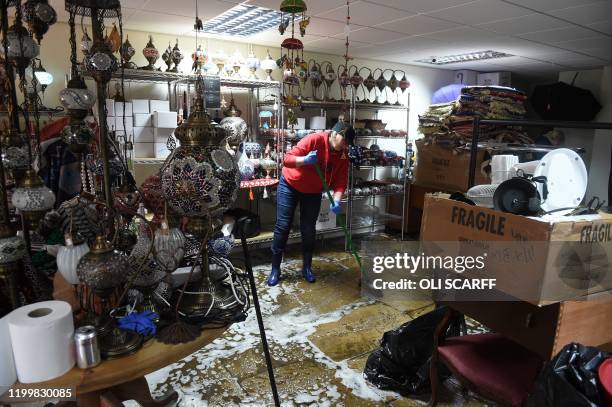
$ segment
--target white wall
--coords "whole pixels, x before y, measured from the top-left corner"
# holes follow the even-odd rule
[[[359,67],[399,69],[405,71],[411,86],[403,97],[404,101],[410,92],[410,119],[409,134],[413,138],[417,136],[418,114],[425,110],[430,101],[431,95],[437,88],[453,82],[453,71],[430,68],[426,68],[362,59],[356,59],[350,62]],[[63,76],[69,71],[69,32],[68,25],[63,23],[56,23],[49,31],[43,40],[41,50],[41,58],[46,69],[54,75],[55,81],[47,90],[45,97],[45,104],[50,105],[59,104],[57,94],[64,86]],[[132,84],[126,86],[126,98],[145,97],[167,99],[167,85],[148,85],[144,87]],[[149,33],[137,31],[126,31],[123,36],[127,35],[131,43],[137,51],[132,61],[139,66],[146,65],[146,61],[141,52],[147,42]],[[230,55],[238,48],[246,58],[248,52],[248,44],[239,43],[214,39],[208,39],[208,51],[223,49]],[[343,60],[342,56],[337,56],[305,52],[303,57],[307,60],[314,58],[318,63],[327,60],[333,63],[335,69]],[[153,34],[154,45],[159,49],[161,54],[170,41],[173,46],[177,37],[164,34]],[[186,55],[190,55],[195,48],[195,37],[178,37],[179,46]],[[259,46],[254,46],[254,52],[260,59],[265,57],[267,47]],[[181,64],[179,69],[184,72],[189,71],[192,63],[190,58],[186,57]],[[280,55],[280,48],[270,49],[271,56],[277,59]],[[165,69],[165,64],[160,59],[156,65]],[[78,44],[82,34],[79,26],[77,32]],[[266,74],[262,71],[258,71],[258,76],[263,78]],[[115,87],[111,84],[109,91],[112,96]],[[306,96],[310,95],[310,85],[307,85]],[[279,70],[274,75],[277,80],[281,74]],[[82,60],[82,54],[78,49],[78,59]],[[246,106],[238,104],[242,110],[246,112]],[[338,88],[337,83],[334,87],[337,98]],[[206,47],[206,40],[201,40],[202,45]],[[93,88],[93,81],[90,86]]]
[[[608,186],[610,170],[610,157],[612,145],[612,131],[608,130],[563,129],[565,136],[565,146],[586,148],[586,152],[583,156],[589,176],[589,181],[586,196],[587,200],[593,196],[597,196],[601,199],[608,199]],[[603,107],[594,120],[600,122],[612,122],[612,66],[608,66],[600,69],[580,71],[574,85],[578,87],[590,90]],[[570,84],[577,71],[567,71],[559,73],[559,80]]]

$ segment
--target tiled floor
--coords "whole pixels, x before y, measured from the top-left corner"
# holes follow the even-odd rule
[[[423,400],[408,399],[391,392],[380,391],[365,381],[362,374],[369,353],[376,348],[383,333],[431,309],[431,305],[420,303],[407,304],[402,310],[377,302],[362,299],[358,285],[359,276],[355,261],[346,253],[326,243],[328,249],[319,252],[314,261],[317,283],[307,284],[300,275],[301,260],[297,251],[290,253],[283,265],[282,280],[277,287],[269,288],[264,284],[269,267],[267,249],[254,253],[255,271],[268,339],[274,363],[276,380],[283,406],[418,406],[426,404]],[[152,390],[159,395],[172,387],[181,394],[180,406],[256,406],[273,405],[254,309],[246,321],[230,327],[224,336],[192,355],[147,377]],[[447,381],[440,406],[483,406],[483,402],[472,399],[461,391],[452,381]]]

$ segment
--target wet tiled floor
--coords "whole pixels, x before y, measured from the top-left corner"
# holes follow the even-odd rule
[[[404,398],[395,393],[379,390],[365,381],[362,374],[368,355],[377,347],[384,332],[400,325],[431,309],[431,304],[418,302],[403,304],[402,310],[379,302],[360,298],[359,275],[355,261],[338,246],[326,244],[327,249],[318,252],[313,262],[317,280],[314,284],[307,283],[301,278],[299,251],[291,251],[283,264],[282,280],[278,286],[270,288],[264,283],[269,269],[268,251],[264,249],[254,252],[255,272],[265,325],[272,356],[276,380],[282,404],[288,406],[422,406],[426,400]],[[161,394],[172,388],[180,393],[180,406],[272,406],[272,398],[254,310],[250,310],[247,321],[232,325],[223,336],[194,354],[147,377],[154,394]],[[452,380],[446,382],[439,406],[481,406],[485,404],[468,396]]]

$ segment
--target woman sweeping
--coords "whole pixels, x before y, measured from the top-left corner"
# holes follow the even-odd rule
[[[322,197],[323,185],[313,165],[318,164],[333,195],[334,203],[330,205],[330,210],[337,214],[340,212],[340,201],[346,188],[349,162],[347,146],[353,142],[354,130],[346,123],[339,121],[331,131],[310,134],[301,140],[284,158],[282,174],[277,190],[277,216],[272,247],[272,268],[267,282],[270,287],[278,284],[281,272],[280,267],[296,207],[300,205],[300,222],[303,262],[302,274],[307,281],[312,283],[316,280],[312,270],[312,259],[316,234],[315,226],[319,213]]]

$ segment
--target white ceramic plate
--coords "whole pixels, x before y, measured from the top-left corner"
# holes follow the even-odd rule
[[[569,149],[559,148],[548,153],[541,159],[533,174],[534,177],[545,176],[547,180],[548,193],[547,197],[541,206],[543,210],[547,212],[563,208],[573,208],[577,206],[582,202],[587,188],[588,178],[587,171],[583,161],[577,153]],[[543,185],[538,182],[538,191],[543,198]],[[570,213],[571,209],[565,211],[560,211],[556,214]]]

